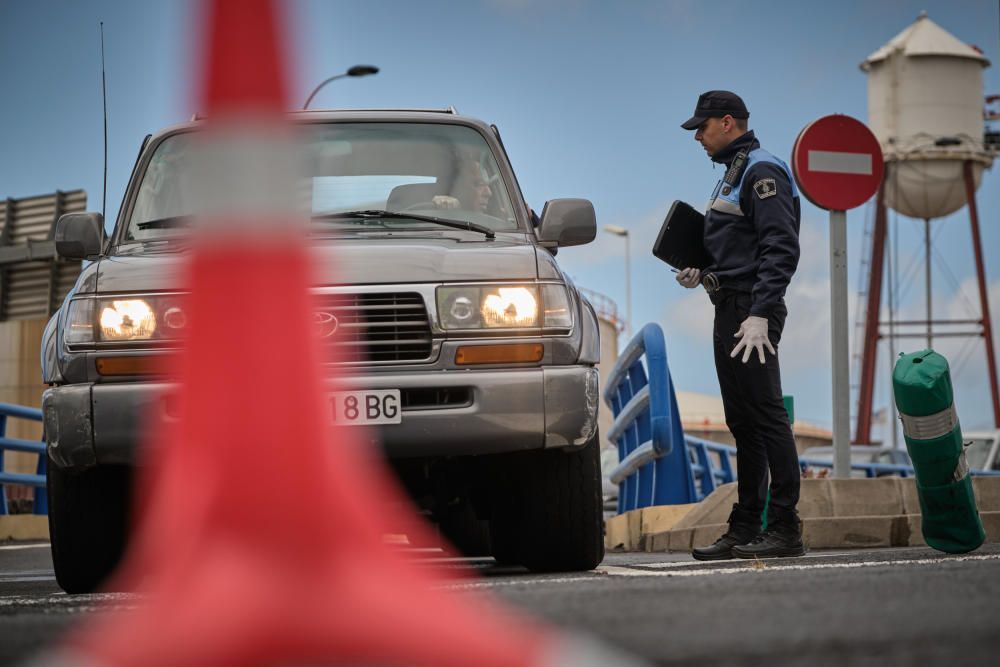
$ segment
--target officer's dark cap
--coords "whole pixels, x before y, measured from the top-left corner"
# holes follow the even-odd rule
[[[749,118],[749,113],[742,99],[737,95],[729,91],[716,90],[706,92],[699,96],[693,117],[682,124],[682,128],[688,130],[696,130],[706,119],[714,117],[719,118],[729,115],[737,119],[745,119]]]

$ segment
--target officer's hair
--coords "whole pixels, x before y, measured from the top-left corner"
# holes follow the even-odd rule
[[[746,132],[748,128],[748,123],[747,119],[733,118],[734,124],[737,130],[742,132]]]

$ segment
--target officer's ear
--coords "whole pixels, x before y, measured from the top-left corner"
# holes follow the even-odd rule
[[[735,120],[732,116],[727,114],[721,118],[722,129],[725,134],[732,130],[735,126]]]

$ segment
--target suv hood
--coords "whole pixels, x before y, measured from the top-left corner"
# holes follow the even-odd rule
[[[399,236],[374,238],[360,235],[356,237],[313,240],[311,246],[321,285],[344,284],[386,284],[502,280],[535,280],[538,276],[534,246],[517,239],[497,237],[494,241],[477,240],[469,241],[453,236]],[[165,252],[151,246],[129,254],[112,256],[101,261],[98,270],[97,292],[169,291],[183,289],[181,272],[184,256],[181,252]]]

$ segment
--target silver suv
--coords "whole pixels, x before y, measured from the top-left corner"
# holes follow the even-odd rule
[[[325,368],[339,380],[327,393],[331,421],[358,427],[375,447],[380,445],[416,503],[462,552],[541,570],[593,569],[603,558],[601,490],[597,428],[599,339],[595,312],[555,262],[556,249],[590,242],[597,234],[594,207],[584,199],[549,200],[538,220],[524,201],[495,126],[447,111],[305,111],[293,115],[305,170],[297,181],[298,203],[311,214],[310,238],[317,265],[328,270],[314,287],[315,325],[330,355]],[[196,121],[145,138],[114,229],[106,239],[100,214],[67,214],[57,223],[56,248],[62,257],[92,260],[47,328],[42,343],[45,430],[48,448],[51,544],[57,581],[68,592],[92,591],[115,566],[127,540],[130,474],[138,459],[140,424],[149,429],[175,417],[170,382],[157,373],[157,358],[171,354],[185,325],[185,295],[177,275],[193,223],[190,191],[197,183]]]

